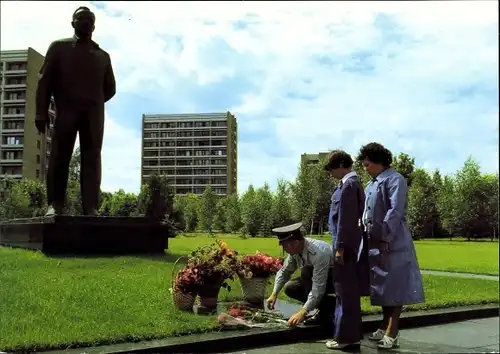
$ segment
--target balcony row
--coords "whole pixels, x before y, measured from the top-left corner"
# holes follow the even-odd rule
[[[197,178],[201,177],[208,178],[210,177],[215,178],[226,178],[228,174],[224,173],[215,173],[211,172],[199,173],[195,173],[188,171],[188,173],[183,173],[186,171],[182,170],[172,171],[166,170],[162,170],[158,172],[160,175],[169,177],[186,178]],[[144,171],[147,172],[149,171]]]
[[[203,166],[207,168],[211,168],[212,166],[216,168],[220,168],[222,166],[227,166],[227,160],[221,160],[219,161],[215,160],[211,161],[207,160],[201,160],[195,161],[191,160],[159,160],[161,161],[153,160],[145,160],[143,167],[146,168],[159,167],[163,166],[168,167],[166,166],[177,167],[190,167]]]
[[[225,144],[215,145],[207,140],[206,142],[199,142],[207,145],[191,145],[187,146],[181,145],[176,145],[175,142],[166,142],[161,144],[153,143],[154,144],[148,143],[144,143],[143,149],[146,149],[155,151],[168,150],[173,151],[177,150],[184,151],[188,150],[201,149],[205,150],[210,149],[219,149],[223,148],[227,149],[228,146]],[[176,142],[179,143],[181,142]]]
[[[14,144],[2,143],[1,146],[2,149],[9,149],[18,150],[22,150],[24,149],[24,145],[22,143],[20,144]]]
[[[161,136],[159,135],[155,136],[145,135],[144,138],[145,141],[158,140],[162,140],[164,139],[168,140],[175,139],[191,139],[189,140],[198,139],[221,139],[221,137],[227,138],[227,134],[224,132],[210,132],[204,131],[202,132],[178,132],[174,134]],[[195,133],[201,133],[199,134],[193,134]]]
[[[227,128],[227,121],[207,121],[205,122],[194,122],[162,123],[144,123],[144,131],[157,131],[179,129],[194,129],[198,130],[199,129],[222,128]]]
[[[155,154],[156,155],[148,154],[144,154],[144,158],[149,160],[154,159],[165,159],[169,160],[179,158],[197,158],[201,157],[210,158],[210,157],[227,158],[227,151],[220,152],[222,151],[216,152],[209,152],[205,151],[194,153],[191,151],[177,151],[175,154],[173,150],[168,152],[170,153],[161,155]]]

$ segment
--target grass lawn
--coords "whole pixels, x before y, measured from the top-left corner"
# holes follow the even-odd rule
[[[420,269],[468,273],[499,275],[499,243],[487,241],[477,242],[471,242],[461,239],[450,241],[446,239],[440,240],[435,239],[415,242]],[[244,239],[234,235],[221,234],[217,236],[227,241],[230,246],[243,253],[251,253],[257,250],[265,252],[275,256],[280,255],[280,250],[275,238],[271,237],[267,238],[252,238]],[[196,236],[179,236],[178,238],[171,240],[171,248],[172,252],[187,252],[190,245],[198,244],[202,245],[212,242],[212,239],[202,234],[193,234]],[[330,236],[314,236],[314,238],[330,242]]]
[[[447,241],[449,240],[426,240],[415,242],[420,266],[423,269],[457,272],[495,275],[499,275],[499,243],[486,241],[480,242],[461,240]]]
[[[0,247],[0,350],[33,350],[44,348],[60,348],[159,338],[206,331],[216,328],[215,318],[191,315],[174,309],[169,291],[174,260],[180,255],[188,254],[196,245],[212,242],[210,238],[205,237],[181,237],[171,240],[171,247],[167,256],[157,259],[134,257],[99,258],[49,258],[40,253]],[[487,280],[455,278],[424,275],[426,303],[415,308],[432,308],[492,302],[498,302],[498,282]],[[235,237],[224,237],[230,247],[236,249],[241,253],[251,253],[258,250],[279,256],[280,251],[275,239],[242,239]],[[236,281],[231,292],[221,291],[221,301],[241,298],[240,284]],[[379,310],[363,301],[363,310],[369,314]]]

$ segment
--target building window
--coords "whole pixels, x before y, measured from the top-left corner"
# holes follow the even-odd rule
[[[37,164],[40,164],[40,155],[36,155],[36,160]]]
[[[36,178],[40,178],[40,171],[38,168],[36,171]]]
[[[14,137],[10,136],[12,137],[6,137],[6,139],[4,139],[4,144],[11,145],[19,145],[23,144],[22,137]]]
[[[40,149],[41,145],[40,140],[37,140],[37,148]]]

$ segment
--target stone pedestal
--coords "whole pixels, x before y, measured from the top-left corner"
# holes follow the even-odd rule
[[[23,219],[15,219],[0,223],[0,245],[20,248],[40,250],[47,254],[148,254],[162,253],[168,248],[169,228],[161,223],[152,221],[143,217],[108,217],[55,215],[57,216]]]

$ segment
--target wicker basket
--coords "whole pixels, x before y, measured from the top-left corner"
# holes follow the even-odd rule
[[[174,306],[179,309],[185,311],[192,311],[195,302],[196,294],[183,293],[175,288],[176,270],[176,266],[181,259],[186,257],[179,257],[174,264],[172,272],[172,295]]]
[[[242,287],[242,290],[245,301],[251,304],[262,304],[266,296],[266,291],[268,283],[268,278],[253,277],[249,279],[239,276]]]

